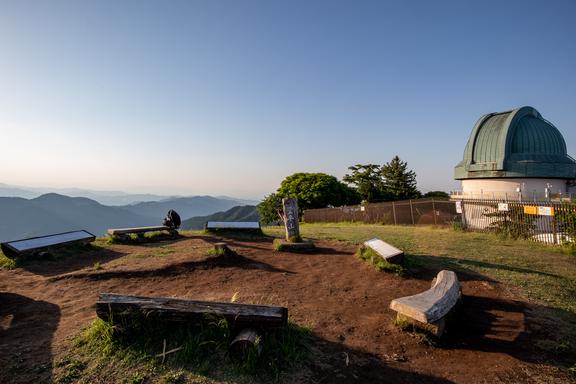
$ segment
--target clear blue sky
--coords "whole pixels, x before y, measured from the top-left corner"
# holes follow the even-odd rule
[[[416,173],[422,191],[456,189],[452,169],[460,159],[474,122],[483,114],[531,104],[562,131],[572,157],[576,152],[576,1],[216,1],[0,1],[0,182],[33,186],[76,187],[176,194],[225,194],[243,197],[260,197],[275,190],[284,177],[298,171],[325,172],[342,178],[350,165],[361,163],[386,163],[397,153]]]

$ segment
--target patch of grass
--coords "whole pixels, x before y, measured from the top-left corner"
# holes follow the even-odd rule
[[[131,234],[124,236],[112,235],[108,237],[107,242],[109,244],[133,244],[152,243],[167,240],[172,240],[175,238],[174,235],[161,231],[151,232],[136,234]]]
[[[84,362],[70,357],[66,357],[58,362],[56,366],[62,369],[62,373],[59,375],[55,381],[58,384],[64,384],[73,383],[77,381],[77,379],[81,377],[83,372],[88,365]]]
[[[78,361],[93,361],[91,368],[75,373],[75,380],[87,382],[95,378],[102,379],[101,372],[106,367],[123,367],[116,378],[114,374],[106,379],[110,382],[120,382],[120,376],[126,382],[152,382],[169,383],[190,382],[192,377],[218,378],[234,376],[245,377],[248,382],[267,382],[276,381],[303,362],[309,354],[311,341],[310,329],[290,323],[284,329],[267,333],[262,340],[262,353],[250,353],[247,358],[239,362],[230,360],[228,356],[228,348],[234,336],[224,319],[209,318],[200,326],[161,323],[148,319],[138,319],[118,324],[97,319],[73,342],[73,353]],[[67,368],[60,366],[58,378],[72,377]],[[127,373],[132,373],[132,381],[126,381]]]
[[[12,269],[17,267],[17,261],[13,259],[7,257],[3,254],[1,250],[0,251],[0,268],[3,269]]]
[[[400,265],[391,263],[385,260],[385,259],[372,249],[361,245],[355,255],[362,260],[370,263],[379,271],[383,271],[393,273],[402,276],[406,272],[404,267]]]
[[[301,241],[295,243],[287,241],[283,239],[274,239],[273,244],[273,248],[275,251],[282,252],[308,253],[315,251],[315,246],[312,241],[306,240],[301,239]]]
[[[393,325],[397,327],[404,332],[408,333],[415,338],[420,342],[426,345],[434,347],[437,346],[438,338],[426,330],[418,326],[415,322],[404,315],[398,314],[396,318],[393,321]]]
[[[222,248],[214,248],[210,249],[205,253],[209,256],[225,256],[227,253],[226,249]]]

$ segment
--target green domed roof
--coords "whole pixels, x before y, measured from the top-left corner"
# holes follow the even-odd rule
[[[576,161],[567,154],[566,144],[561,134],[556,127],[546,120],[533,107],[523,107],[511,111],[487,114],[481,117],[477,122],[470,136],[464,152],[464,158],[455,168],[455,179],[486,178],[551,178],[576,179]]]

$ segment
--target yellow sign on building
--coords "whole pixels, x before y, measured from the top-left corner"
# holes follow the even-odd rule
[[[531,215],[553,216],[554,216],[554,208],[552,207],[540,206],[524,206],[524,214]]]

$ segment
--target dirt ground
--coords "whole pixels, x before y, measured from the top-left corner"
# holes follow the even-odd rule
[[[112,245],[56,261],[38,260],[18,269],[0,271],[0,383],[34,383],[53,380],[51,364],[65,354],[75,336],[95,318],[95,303],[100,292],[188,298],[202,300],[227,301],[237,292],[239,302],[272,304],[287,306],[291,322],[312,327],[314,338],[313,356],[301,371],[295,373],[292,380],[301,383],[388,383],[537,383],[541,375],[559,375],[552,367],[542,363],[546,358],[531,342],[532,336],[545,331],[535,319],[545,313],[538,305],[514,296],[508,288],[480,276],[459,274],[463,291],[463,304],[454,324],[449,327],[444,341],[438,346],[427,345],[413,334],[404,332],[393,325],[395,313],[387,307],[392,299],[421,292],[429,288],[437,270],[412,270],[406,278],[377,271],[354,256],[355,246],[341,242],[316,241],[317,252],[310,254],[295,254],[272,251],[272,239],[224,239],[237,254],[232,260],[207,255],[207,251],[222,238],[202,235],[145,245]]]

